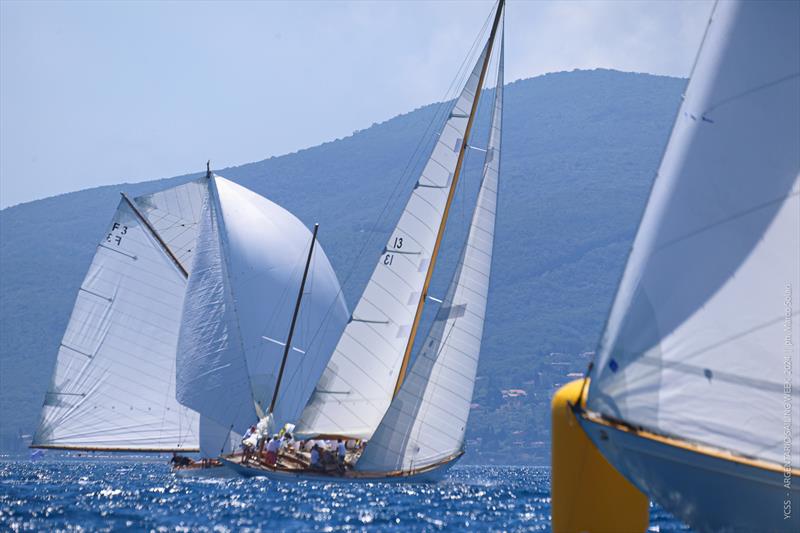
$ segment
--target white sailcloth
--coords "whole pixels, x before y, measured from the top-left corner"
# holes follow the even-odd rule
[[[784,438],[800,443],[800,410],[786,411],[787,390],[800,390],[798,349],[800,276],[800,47],[800,2],[720,2],[714,13],[673,130],[604,333],[587,403],[590,409],[649,430],[775,463],[784,463]],[[800,446],[793,447],[793,464],[800,464]]]
[[[270,404],[312,235],[306,226],[286,210],[255,193],[216,175],[211,182],[209,200],[204,212],[186,298],[180,340],[177,394],[179,401],[219,424],[240,433],[262,416]],[[317,242],[293,340],[273,417],[279,425],[296,420],[325,366],[347,320],[348,314],[335,273],[321,246]]]
[[[175,396],[175,357],[182,302],[186,283],[185,275],[142,221],[134,208],[124,198],[120,203],[107,233],[102,239],[80,289],[58,353],[55,370],[44,403],[40,424],[32,445],[85,449],[130,450],[196,450],[198,446],[198,415],[177,403]],[[192,182],[131,201],[155,228],[165,231],[160,236],[167,246],[191,249],[196,225],[205,192],[203,182]],[[183,209],[175,210],[165,198],[181,198]],[[183,231],[170,233],[169,227],[182,227]]]
[[[454,277],[423,346],[407,377],[356,466],[359,471],[406,471],[435,464],[453,456],[462,450],[478,364],[488,293],[496,213],[501,141],[503,80],[503,52],[501,44],[497,81],[488,147],[484,161],[482,182],[464,249]]]
[[[453,107],[430,157],[361,297],[326,369],[301,417],[296,432],[303,435],[335,434],[367,439],[372,435],[388,407],[395,388],[438,233],[473,102],[477,95],[480,72],[487,49],[484,48]]]

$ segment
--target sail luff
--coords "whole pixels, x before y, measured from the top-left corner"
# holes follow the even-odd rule
[[[448,194],[438,232],[431,256],[422,290],[420,296],[400,369],[392,397],[396,396],[403,382],[413,348],[414,342],[438,255],[439,250],[446,226],[450,209],[460,175],[481,92],[491,56],[494,41],[501,18],[505,0],[499,0],[491,31],[488,39],[488,43],[476,90],[473,99],[462,143],[460,147],[458,158]]]
[[[472,399],[487,303],[497,204],[502,124],[503,72],[503,46],[501,37],[496,90],[490,125],[489,141],[484,161],[482,180],[468,234],[453,278],[435,320],[407,377],[356,466],[357,470],[375,472],[411,471],[430,466],[461,454]]]

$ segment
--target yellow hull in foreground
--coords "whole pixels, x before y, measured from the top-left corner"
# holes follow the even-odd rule
[[[552,529],[555,533],[568,532],[613,533],[626,532],[642,532],[647,529],[649,520],[649,500],[608,463],[581,428],[572,407],[581,393],[582,379],[564,386],[556,392],[552,401],[552,450],[551,491]]]

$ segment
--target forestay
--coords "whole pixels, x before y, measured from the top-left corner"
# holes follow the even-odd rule
[[[32,445],[78,449],[188,451],[198,448],[198,416],[176,402],[175,395],[175,357],[181,309],[186,283],[185,274],[161,244],[189,255],[196,233],[195,229],[205,193],[204,182],[196,181],[130,201],[126,198],[121,200],[107,234],[102,238],[88,272],[82,283],[58,353],[55,369],[44,403],[40,424]],[[159,235],[161,243],[139,215],[145,216]],[[170,199],[181,199],[177,209]]]
[[[389,405],[396,385],[440,227],[474,99],[477,95],[480,73],[488,49],[484,47],[461,93],[455,101],[437,141],[395,229],[392,233],[370,279],[295,431],[304,435],[335,434],[367,439],[373,434]]]
[[[356,466],[359,471],[406,471],[435,464],[455,455],[462,450],[479,358],[489,284],[496,213],[501,140],[503,81],[503,50],[501,41],[496,88],[488,147],[484,161],[482,181],[466,242],[453,279],[429,333],[407,377]]]
[[[241,433],[263,415],[271,401],[312,233],[292,214],[260,195],[215,175],[211,181],[209,202],[206,206],[185,305],[179,352],[178,399],[220,425]],[[347,320],[348,314],[335,273],[321,246],[316,243],[296,330],[274,414],[277,424],[296,421],[328,360]]]
[[[800,2],[721,2],[716,8],[663,159],[603,336],[589,394],[589,408],[614,418],[664,434],[780,464],[784,462],[784,437],[800,442],[800,412],[785,412],[786,390],[800,390],[800,376],[797,343],[800,279],[800,194],[798,180],[800,162]],[[794,447],[793,464],[800,464],[800,447]],[[784,427],[791,427],[791,435],[784,435]]]

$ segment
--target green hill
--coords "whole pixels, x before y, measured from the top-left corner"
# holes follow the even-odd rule
[[[568,374],[583,371],[596,343],[685,84],[683,79],[601,70],[551,74],[512,83],[506,87],[500,198],[492,287],[473,415],[468,436],[469,461],[547,462],[549,396],[556,385],[571,379]],[[117,204],[120,190],[135,196],[195,177],[184,176],[160,181],[95,188],[23,204],[0,211],[0,445],[6,449],[18,446],[17,432],[34,430],[57,350],[75,296],[99,240]],[[351,307],[357,299],[404,204],[432,140],[441,106],[435,103],[346,137],[298,152],[217,172],[279,203],[308,223],[321,222],[320,238],[343,283]],[[467,162],[463,191],[458,194],[431,294],[441,297],[454,266],[456,245],[462,243],[479,177],[477,170],[482,154],[473,151]],[[479,146],[487,128],[479,121],[473,143]],[[502,389],[518,389],[524,392],[505,394]]]

